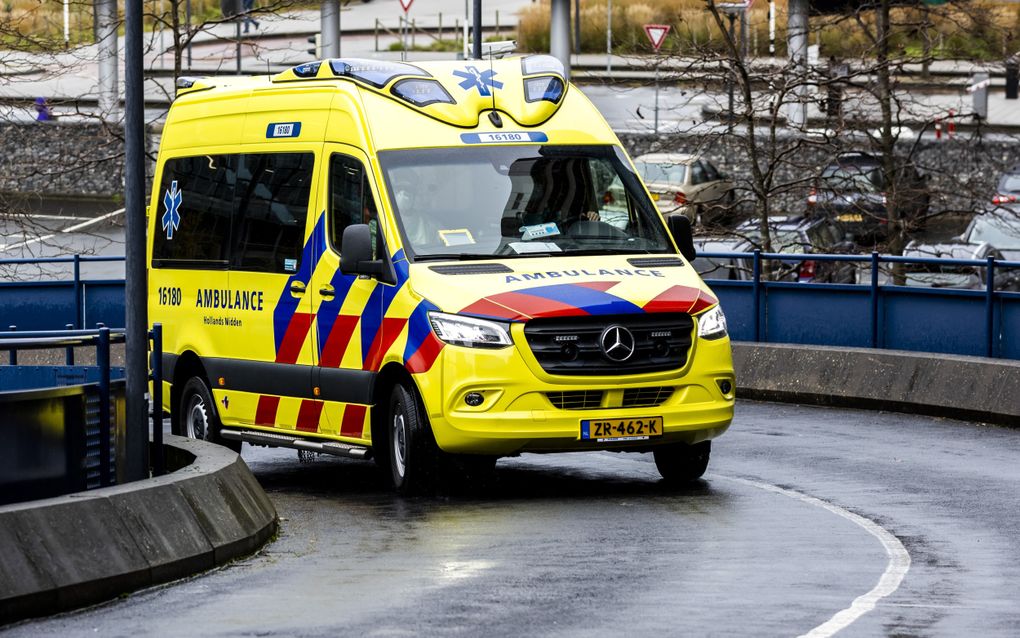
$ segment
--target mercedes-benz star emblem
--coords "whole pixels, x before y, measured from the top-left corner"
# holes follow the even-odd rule
[[[622,326],[614,324],[606,328],[603,332],[600,338],[600,345],[606,357],[613,361],[620,362],[626,361],[633,355],[635,348],[635,340],[633,335],[630,330]]]

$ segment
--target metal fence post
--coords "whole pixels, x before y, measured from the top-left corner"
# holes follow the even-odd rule
[[[83,298],[80,273],[80,254],[75,254],[73,258],[73,273],[74,295],[75,312],[74,327],[76,329],[85,325],[83,316],[84,312],[83,305]]]
[[[100,467],[100,484],[103,486],[112,485],[110,467],[111,462],[110,451],[111,426],[110,421],[110,329],[102,326],[99,330],[99,336],[96,355],[97,365],[99,369],[99,391],[100,395],[99,406],[99,435],[100,447],[99,451]]]
[[[761,294],[761,250],[756,248],[753,252],[753,285],[752,283],[754,327],[753,328],[754,341],[757,342],[761,341],[760,328],[762,322],[760,317],[761,311],[761,302],[760,298]]]
[[[74,347],[73,345],[68,345],[65,350],[65,365],[71,366],[74,365],[75,358]],[[74,329],[74,324],[66,324],[65,327],[69,331]]]
[[[994,357],[994,275],[995,261],[994,257],[990,256],[987,259],[986,284],[986,297],[985,301],[986,307],[986,357]]]
[[[878,305],[879,301],[878,296],[879,291],[878,286],[878,276],[880,261],[878,251],[873,251],[871,257],[870,307],[871,317],[871,348],[879,348],[878,317]]]
[[[152,341],[151,363],[152,375],[152,422],[153,476],[162,476],[165,472],[165,457],[163,445],[163,392],[162,383],[163,379],[162,360],[162,323],[155,323],[151,331]]]
[[[12,367],[18,365],[17,348],[12,346],[9,351],[9,363]],[[14,332],[17,330],[17,326],[13,325],[9,325],[9,332]]]

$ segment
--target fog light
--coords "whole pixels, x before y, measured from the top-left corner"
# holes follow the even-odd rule
[[[728,380],[719,380],[718,384],[721,391],[725,396],[731,393],[733,388],[732,383]]]
[[[465,395],[465,400],[466,404],[472,407],[476,407],[482,404],[484,400],[483,394],[476,392],[472,392]]]

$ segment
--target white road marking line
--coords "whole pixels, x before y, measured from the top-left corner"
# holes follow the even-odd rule
[[[105,220],[113,216],[123,213],[125,209],[122,208],[95,218],[89,218],[88,221],[73,225],[50,234],[34,238],[13,244],[6,244],[0,245],[0,251],[7,251],[22,247],[25,247],[35,243],[46,241],[60,234],[72,233]]]
[[[882,545],[888,558],[887,566],[875,587],[855,599],[850,606],[836,613],[826,622],[799,636],[798,638],[829,638],[844,629],[864,615],[874,609],[878,601],[892,594],[897,590],[910,567],[911,561],[909,553],[897,537],[874,521],[822,500],[799,492],[770,484],[737,477],[732,477],[711,473],[709,477],[718,478],[783,495],[826,510],[854,523],[876,538]],[[614,459],[627,462],[627,459]]]

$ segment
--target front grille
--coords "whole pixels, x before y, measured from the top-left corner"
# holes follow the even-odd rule
[[[687,313],[650,313],[646,314],[546,318],[534,319],[526,323],[524,332],[529,346],[541,366],[547,373],[570,375],[614,375],[643,373],[679,369],[686,364],[692,338],[693,320]],[[634,352],[625,362],[614,361],[605,355],[599,343],[604,330],[614,324],[627,328],[634,336]]]
[[[644,387],[642,388],[633,388],[624,390],[622,407],[626,408],[645,407],[652,407],[659,406],[670,398],[674,391],[674,387]]]
[[[604,391],[596,390],[580,390],[574,391],[550,392],[546,393],[548,400],[558,409],[575,410],[600,408]]]

